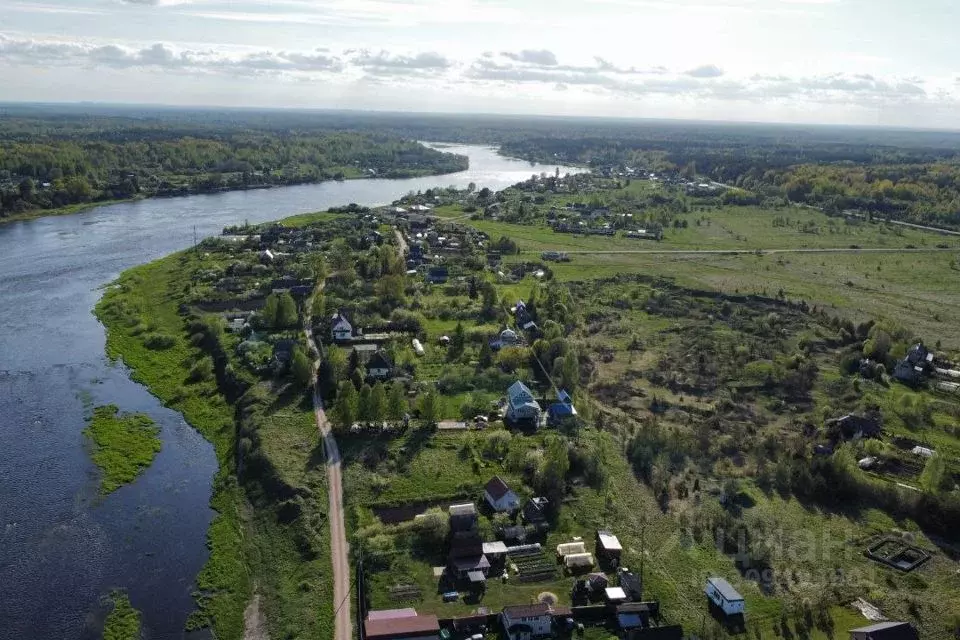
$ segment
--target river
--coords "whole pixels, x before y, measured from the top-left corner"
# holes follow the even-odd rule
[[[116,587],[128,591],[133,606],[141,610],[147,639],[184,638],[183,625],[193,606],[194,579],[207,558],[206,531],[213,516],[209,501],[216,464],[213,448],[175,412],[164,407],[141,386],[131,381],[122,365],[113,365],[104,357],[104,331],[91,312],[104,286],[126,269],[190,246],[195,238],[219,233],[223,227],[246,221],[256,223],[353,202],[365,205],[386,204],[408,192],[447,185],[501,188],[554,168],[502,157],[490,147],[443,145],[443,149],[470,156],[470,169],[456,174],[404,180],[358,180],[107,205],[72,215],[0,225],[0,478],[0,638],[73,639],[98,637],[106,609],[103,597]],[[103,498],[98,495],[98,477],[82,432],[91,407],[111,402],[124,411],[145,411],[161,426],[162,449],[149,469],[136,481]]]

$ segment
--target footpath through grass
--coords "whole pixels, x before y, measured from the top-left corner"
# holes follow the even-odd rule
[[[121,414],[118,407],[113,404],[95,408],[88,427],[84,430],[94,443],[92,458],[102,473],[100,490],[102,494],[109,494],[124,485],[133,481],[150,465],[161,448],[159,429],[151,418],[144,414]]]

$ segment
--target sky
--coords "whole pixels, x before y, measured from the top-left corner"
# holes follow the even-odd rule
[[[0,0],[0,101],[147,103],[151,104],[533,114],[900,126],[922,128],[960,128],[960,6],[952,0]]]

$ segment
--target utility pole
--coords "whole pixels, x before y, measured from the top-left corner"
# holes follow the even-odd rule
[[[645,536],[646,520],[644,519],[641,524],[640,563],[640,599],[641,603],[643,600],[644,580],[645,546]]]

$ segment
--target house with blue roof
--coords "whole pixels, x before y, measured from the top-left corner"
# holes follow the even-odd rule
[[[549,406],[547,412],[547,423],[551,426],[555,426],[570,418],[576,417],[577,413],[570,395],[564,390],[560,390],[557,397],[557,401]]]

